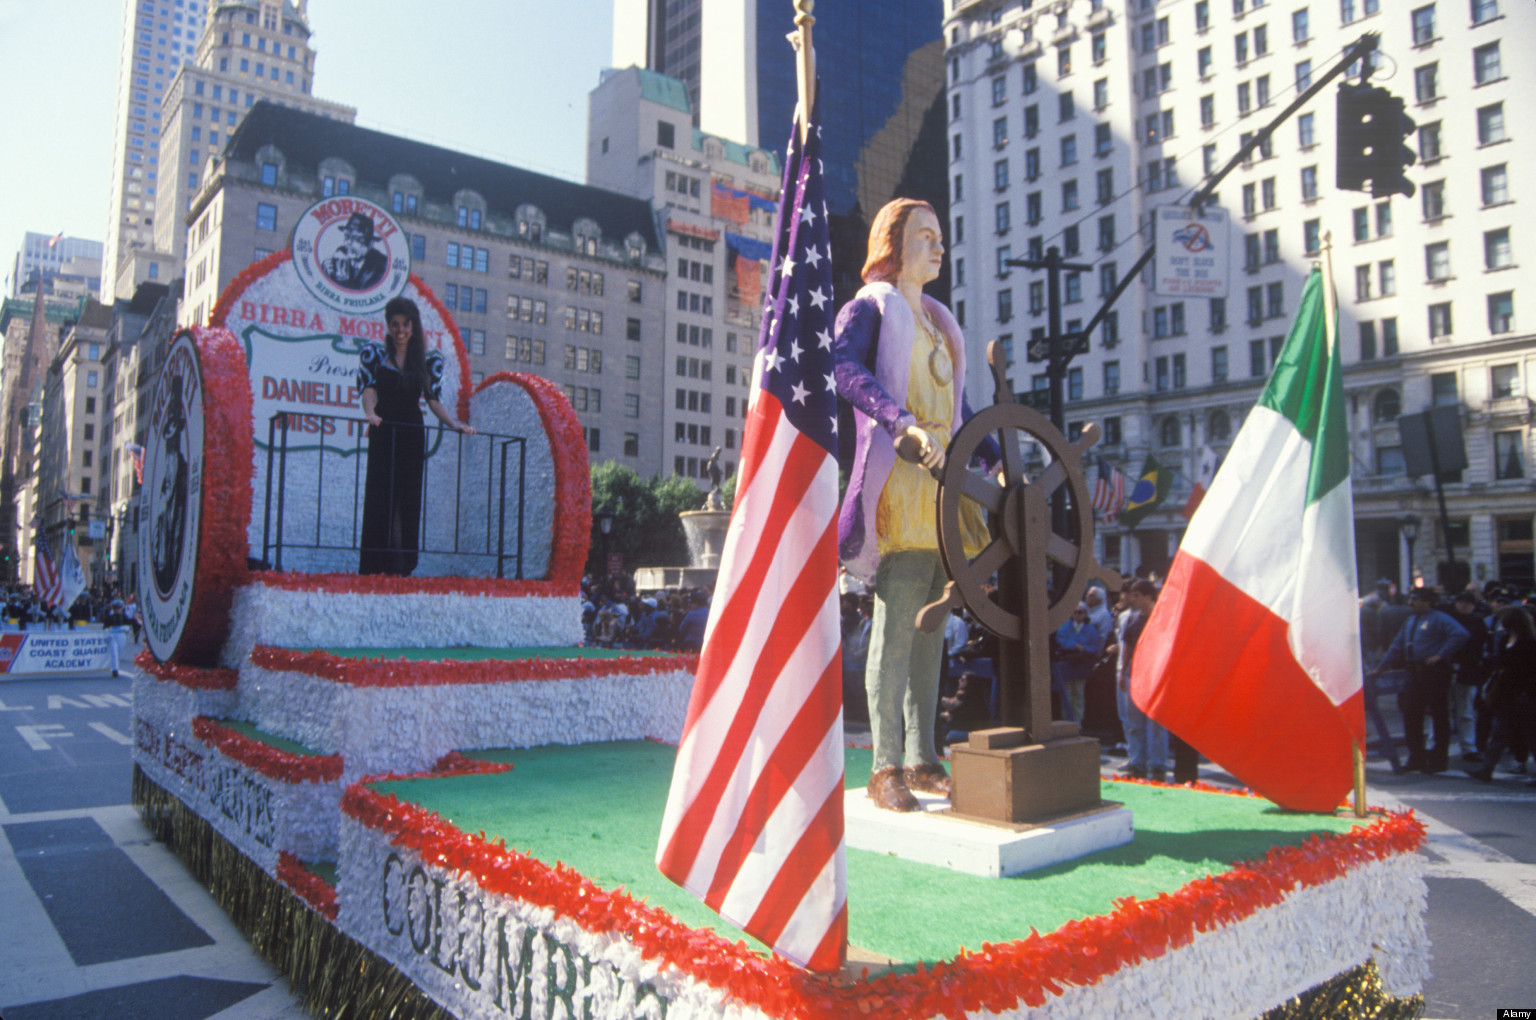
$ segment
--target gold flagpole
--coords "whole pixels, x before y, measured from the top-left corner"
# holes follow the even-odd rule
[[[1330,358],[1340,357],[1337,339],[1337,303],[1333,279],[1331,230],[1324,233],[1321,253],[1322,261],[1325,333]],[[1358,742],[1352,742],[1352,752],[1354,787],[1354,815],[1362,819],[1367,816],[1365,757],[1364,747]]]
[[[812,30],[815,20],[812,14],[815,0],[793,0],[796,13],[795,18],[796,31],[789,35],[790,42],[797,49],[797,81],[800,107],[799,120],[802,144],[807,140],[809,120],[815,98],[815,61],[812,43]]]

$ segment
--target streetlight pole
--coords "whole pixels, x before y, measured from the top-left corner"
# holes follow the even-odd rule
[[[1400,530],[1407,547],[1407,566],[1404,584],[1405,591],[1412,589],[1414,558],[1414,548],[1420,525],[1420,518],[1412,513],[1400,518],[1398,522]]]
[[[1057,430],[1065,432],[1064,414],[1063,381],[1069,363],[1076,354],[1087,352],[1087,332],[1075,333],[1070,337],[1062,337],[1060,284],[1062,272],[1090,272],[1094,266],[1063,261],[1059,249],[1051,245],[1042,259],[1012,259],[1005,262],[1007,266],[1046,271],[1048,327],[1044,352],[1037,349],[1033,341],[1028,348],[1029,361],[1045,361],[1049,386],[1049,416]]]

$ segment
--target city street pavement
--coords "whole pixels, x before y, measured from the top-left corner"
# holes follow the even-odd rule
[[[130,806],[130,678],[104,675],[40,680],[0,680],[0,948],[0,1016],[7,1020],[204,1020],[286,1020],[305,1016],[282,976],[255,954],[227,917],[170,852],[151,838]],[[1536,930],[1536,790],[1524,786],[1526,776],[1503,775],[1487,786],[1458,774],[1393,776],[1384,761],[1371,760],[1367,771],[1372,805],[1413,808],[1427,824],[1428,926],[1434,957],[1426,992],[1428,1020],[1486,1020],[1499,1007],[1536,1007],[1536,969],[1531,966]],[[1231,777],[1205,762],[1202,781],[1234,785]],[[867,727],[849,726],[850,738],[868,740]],[[1102,766],[1110,773],[1125,759],[1106,755]]]
[[[307,1016],[275,969],[257,956],[226,915],[169,850],[153,840],[130,805],[131,669],[118,679],[105,674],[54,679],[0,680],[0,947],[0,1016],[7,1020],[285,1020]]]

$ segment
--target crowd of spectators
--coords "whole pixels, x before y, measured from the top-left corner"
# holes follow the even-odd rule
[[[3,606],[0,610],[0,624],[7,630],[39,630],[72,629],[93,625],[104,627],[127,627],[131,629],[134,643],[138,642],[142,622],[135,596],[130,593],[125,597],[116,586],[104,586],[82,592],[70,606],[48,608],[30,585],[14,584],[3,587]]]
[[[697,653],[701,647],[710,604],[710,592],[703,588],[660,592],[638,595],[629,577],[594,578],[590,575],[582,580],[581,590],[585,643],[594,647],[656,650]]]
[[[1365,707],[1376,736],[1376,747],[1397,772],[1440,773],[1449,769],[1453,751],[1459,754],[1462,768],[1478,780],[1490,781],[1509,753],[1511,773],[1526,773],[1531,752],[1536,751],[1536,622],[1536,594],[1523,596],[1497,581],[1451,593],[1442,588],[1420,587],[1405,595],[1384,579],[1360,603],[1361,648],[1366,667]],[[1380,711],[1379,700],[1394,695],[1403,716],[1406,757],[1400,760],[1396,743]]]

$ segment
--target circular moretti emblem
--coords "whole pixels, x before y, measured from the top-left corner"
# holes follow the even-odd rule
[[[304,212],[295,226],[291,243],[293,264],[306,290],[328,307],[351,314],[363,315],[380,312],[388,301],[402,293],[409,279],[411,264],[407,237],[387,209],[355,196],[335,196],[319,201]]]
[[[148,645],[158,659],[166,661],[179,644],[192,605],[199,539],[204,452],[204,389],[199,357],[192,335],[183,333],[173,341],[154,393],[146,445],[139,546],[139,589]]]

